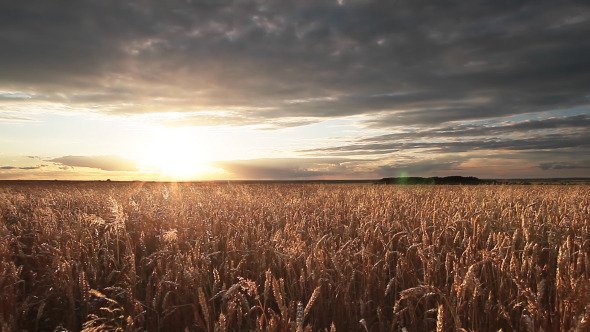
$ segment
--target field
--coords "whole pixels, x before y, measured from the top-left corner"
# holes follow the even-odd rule
[[[0,327],[2,331],[107,330],[134,331],[321,331],[457,331],[513,331],[588,331],[590,327],[590,185],[567,185],[400,186],[365,184],[229,184],[89,183],[48,182],[44,183],[0,183]]]

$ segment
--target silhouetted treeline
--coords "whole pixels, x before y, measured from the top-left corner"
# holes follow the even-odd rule
[[[446,177],[398,177],[384,178],[378,181],[378,183],[387,184],[410,184],[414,185],[423,184],[427,185],[448,184],[464,184],[468,185],[485,184],[495,184],[499,182],[492,180],[484,180],[476,177],[450,176]]]

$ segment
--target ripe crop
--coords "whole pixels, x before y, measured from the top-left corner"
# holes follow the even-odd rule
[[[207,331],[261,330],[268,331],[376,331],[417,330],[532,331],[589,330],[590,324],[590,186],[497,185],[481,186],[397,186],[362,184],[269,184],[71,183],[46,183],[0,184],[0,325],[2,331],[34,330]]]

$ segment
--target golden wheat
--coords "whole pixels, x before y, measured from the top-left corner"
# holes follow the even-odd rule
[[[590,315],[590,186],[393,186],[362,184],[246,184],[88,183],[49,182],[45,183],[0,183],[0,330],[21,330],[218,331],[249,330],[271,331],[528,330],[586,330]]]

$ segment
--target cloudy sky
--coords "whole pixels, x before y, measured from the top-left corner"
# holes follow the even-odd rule
[[[470,175],[485,178],[560,177],[590,176],[590,2],[584,1],[432,1],[306,0],[296,1],[232,0],[141,0],[135,1],[93,0],[8,0],[0,2],[0,179],[369,179],[401,175],[420,176]]]

